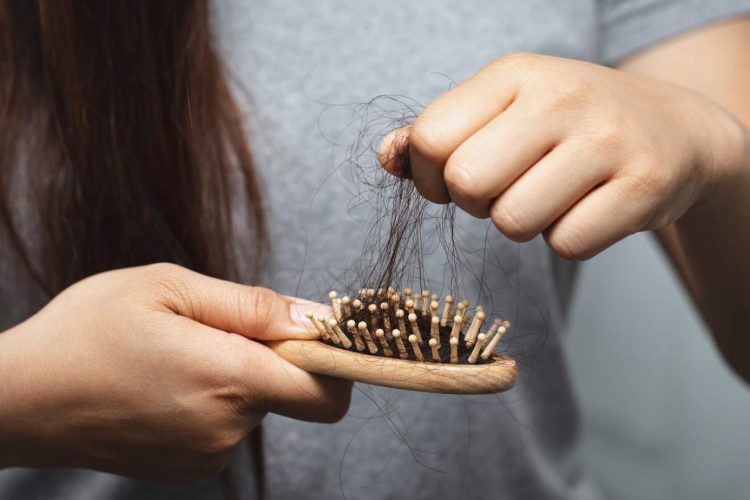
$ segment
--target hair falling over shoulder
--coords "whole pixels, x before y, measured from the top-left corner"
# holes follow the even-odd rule
[[[112,0],[1,1],[0,6],[0,217],[20,258],[43,291],[51,295],[78,279],[103,270],[168,260],[213,276],[240,279],[240,262],[252,262],[248,275],[258,275],[267,239],[259,183],[254,170],[239,110],[234,100],[212,38],[208,0]],[[247,234],[238,234],[237,227],[248,227]],[[248,249],[248,255],[238,255],[237,248]]]

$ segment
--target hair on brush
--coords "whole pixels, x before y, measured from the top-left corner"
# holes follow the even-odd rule
[[[517,369],[513,359],[495,352],[511,322],[500,318],[490,319],[480,304],[471,309],[467,300],[456,302],[451,294],[442,298],[428,291],[424,277],[424,256],[427,252],[425,238],[436,234],[444,254],[450,288],[458,289],[461,256],[454,237],[455,207],[451,205],[435,206],[420,196],[411,180],[407,143],[395,144],[393,157],[378,159],[388,163],[390,173],[386,172],[378,161],[367,161],[378,157],[375,144],[366,138],[374,132],[376,141],[386,132],[411,121],[417,111],[397,100],[401,115],[394,118],[380,109],[380,118],[386,117],[385,126],[378,130],[379,121],[372,119],[373,108],[378,108],[382,100],[393,102],[391,97],[381,97],[367,104],[362,132],[350,149],[346,163],[359,189],[359,201],[367,205],[373,218],[359,257],[350,295],[340,297],[334,290],[329,293],[333,312],[327,317],[307,315],[319,335],[318,341],[289,341],[274,343],[272,347],[283,357],[308,371],[377,385],[422,391],[463,394],[500,392],[511,388],[516,380]],[[400,286],[414,281],[419,284],[420,294]]]
[[[330,293],[333,314],[329,317],[306,314],[320,334],[319,341],[287,341],[276,343],[273,347],[281,356],[306,370],[316,373],[390,387],[431,392],[465,394],[494,393],[510,389],[515,382],[517,371],[514,359],[494,352],[499,342],[510,327],[509,321],[496,318],[484,332],[480,331],[487,320],[481,305],[474,308],[473,317],[467,300],[461,301],[453,311],[454,298],[449,295],[444,298],[441,313],[439,296],[426,290],[412,298],[412,290],[407,288],[401,293],[392,289],[362,289],[353,301],[347,295],[340,299],[335,291]]]

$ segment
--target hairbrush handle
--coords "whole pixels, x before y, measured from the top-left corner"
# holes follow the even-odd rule
[[[517,376],[516,362],[510,357],[495,354],[487,363],[475,365],[424,362],[361,354],[336,348],[319,341],[309,340],[289,340],[267,343],[268,346],[284,359],[305,370],[313,373],[393,388],[437,393],[460,394],[481,394],[496,393],[508,390],[514,386]]]

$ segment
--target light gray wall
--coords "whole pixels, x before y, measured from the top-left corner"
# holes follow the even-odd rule
[[[750,390],[723,364],[707,333],[653,239],[647,235],[638,235],[628,239],[582,266],[569,326],[567,349],[584,421],[582,454],[589,469],[610,498],[617,500],[636,499],[729,500],[750,498]]]

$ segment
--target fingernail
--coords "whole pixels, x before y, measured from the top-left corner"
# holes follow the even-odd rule
[[[293,296],[287,295],[282,295],[283,297],[289,301],[294,303],[303,305],[308,304],[313,304],[314,302],[312,301]]]
[[[304,327],[306,331],[317,336],[318,332],[311,321],[305,316],[309,312],[316,316],[322,315],[327,317],[331,315],[331,308],[332,307],[317,303],[311,302],[300,303],[290,303],[290,316],[293,322],[298,325]]]

